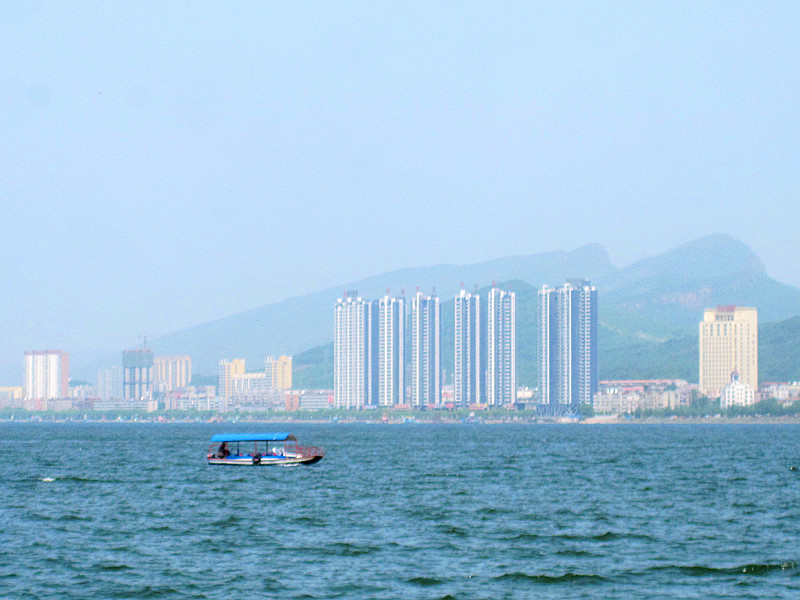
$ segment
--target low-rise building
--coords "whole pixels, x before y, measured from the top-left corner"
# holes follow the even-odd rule
[[[185,388],[171,392],[165,397],[165,405],[168,410],[195,410],[225,412],[227,409],[227,402],[225,398],[217,397],[216,392],[216,387],[212,385],[206,386],[186,386]]]
[[[734,372],[729,383],[723,388],[720,397],[720,407],[724,409],[736,406],[752,406],[755,402],[755,390],[747,384],[739,380],[738,373]]]
[[[302,410],[325,410],[331,408],[333,405],[333,390],[323,390],[305,391],[300,392],[299,407]]]
[[[5,387],[0,387],[0,408],[21,408],[23,400],[23,388],[20,386],[7,386]]]
[[[784,403],[791,403],[796,401],[800,401],[800,382],[776,383],[765,383],[761,386],[760,395],[762,399],[774,399]]]
[[[653,410],[674,409],[690,405],[693,393],[698,387],[694,384],[690,384],[684,380],[628,380],[600,381],[598,393],[595,395],[593,408],[596,414],[628,414],[640,410]]]
[[[153,400],[141,399],[98,399],[93,404],[93,409],[97,411],[131,411],[154,412],[158,410],[158,402]]]
[[[94,398],[98,397],[97,391],[95,386],[88,384],[78,384],[76,385],[70,384],[68,392],[69,398]]]

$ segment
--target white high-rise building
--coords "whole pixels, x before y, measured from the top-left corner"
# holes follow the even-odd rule
[[[37,399],[68,398],[69,368],[69,358],[66,352],[47,350],[45,351],[29,351],[24,353],[24,399]]]
[[[373,405],[377,398],[373,396],[377,387],[377,374],[373,372],[373,335],[374,327],[372,327],[373,305],[357,296],[357,292],[352,292],[337,300],[334,310],[334,401],[336,408],[359,409],[367,405]]]
[[[393,406],[404,403],[405,381],[404,377],[405,355],[405,299],[391,297],[387,295],[377,301],[378,321],[378,405],[383,406]]]
[[[454,302],[455,322],[454,327],[455,341],[454,364],[454,404],[461,407],[481,402],[482,376],[480,321],[480,298],[478,294],[469,294],[462,289]]]
[[[598,316],[597,290],[585,280],[576,280],[566,283],[562,288],[554,289],[545,285],[539,292],[539,353],[540,401],[543,411],[555,414],[575,414],[579,409],[580,404],[591,404],[598,389]]]
[[[498,406],[516,403],[516,301],[514,293],[494,287],[490,291],[488,299],[487,316],[487,391],[486,396],[489,405]]]
[[[428,406],[441,404],[441,381],[440,306],[439,299],[434,296],[425,296],[419,291],[411,302],[412,352],[411,365],[412,389],[411,404],[416,408],[424,408]]]
[[[121,366],[113,366],[109,368],[99,370],[97,376],[97,395],[101,400],[119,399],[123,399],[123,370]]]

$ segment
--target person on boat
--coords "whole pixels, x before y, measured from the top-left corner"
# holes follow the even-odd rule
[[[223,442],[220,446],[217,453],[217,457],[221,459],[228,458],[226,457],[230,454],[227,442]]]

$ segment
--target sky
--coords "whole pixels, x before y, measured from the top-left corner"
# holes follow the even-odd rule
[[[156,336],[255,307],[395,269],[444,263],[467,264],[504,256],[573,249],[597,241],[619,267],[711,233],[727,233],[752,247],[775,279],[800,287],[800,118],[800,13],[795,2],[493,2],[489,3],[407,2],[25,2],[5,2],[0,27],[0,290],[0,374],[21,367],[24,350],[56,348],[74,355],[137,346],[145,333]]]

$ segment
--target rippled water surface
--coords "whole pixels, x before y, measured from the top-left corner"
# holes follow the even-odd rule
[[[0,424],[2,505],[0,509],[0,598],[288,598],[454,598],[800,598],[800,470],[800,426],[701,425],[288,425],[38,424]],[[312,467],[211,467],[203,459],[212,433],[288,430],[308,445],[324,445],[327,458]]]

